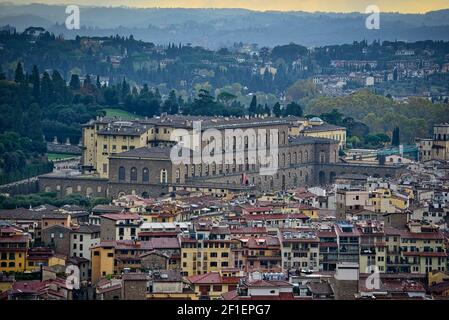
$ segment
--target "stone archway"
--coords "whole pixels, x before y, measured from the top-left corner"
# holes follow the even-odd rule
[[[331,171],[329,175],[329,179],[330,183],[334,183],[335,182],[336,174],[334,171]]]
[[[324,171],[319,171],[319,185],[325,185],[326,183],[326,176]]]

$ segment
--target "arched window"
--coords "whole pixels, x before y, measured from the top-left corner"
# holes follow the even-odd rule
[[[130,171],[130,179],[132,182],[136,182],[137,180],[137,169],[134,167],[132,167]]]
[[[9,262],[9,267],[15,267],[15,262]]]
[[[142,171],[142,182],[149,182],[149,169],[147,168],[143,168]]]
[[[305,162],[307,163],[309,161],[308,156],[308,151],[305,151]]]
[[[167,175],[167,171],[166,169],[162,169],[160,172],[160,182],[163,183],[167,183],[168,179]]]
[[[120,166],[119,169],[119,181],[125,181],[126,179],[126,175],[125,168],[122,166]]]
[[[297,162],[297,153],[295,152],[294,151],[293,162],[294,163],[296,164]]]
[[[1,264],[1,267],[7,267],[7,263],[5,262],[1,262],[0,266]]]

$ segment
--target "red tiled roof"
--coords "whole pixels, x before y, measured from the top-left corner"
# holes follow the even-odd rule
[[[18,235],[10,237],[4,237],[0,238],[0,243],[10,243],[23,242],[27,243],[31,238],[31,236],[26,234],[27,235]]]
[[[139,232],[138,235],[140,237],[144,236],[155,237],[165,236],[166,237],[176,237],[179,233],[180,232],[172,231],[141,231],[143,232]]]
[[[113,220],[136,220],[140,219],[140,216],[137,214],[131,214],[121,213],[113,214],[115,213],[111,213],[109,214],[105,214],[100,216],[102,217]]]
[[[233,228],[230,230],[231,234],[266,234],[267,232],[267,231],[266,227],[241,227],[237,228]]]
[[[333,231],[320,231],[317,233],[318,237],[332,237],[336,238],[336,233]]]
[[[261,207],[247,206],[243,206],[242,209],[250,213],[257,212],[263,212],[272,211],[273,209],[273,207],[269,206],[265,207]]]
[[[121,283],[120,283],[109,286],[98,287],[97,285],[97,290],[99,294],[105,293],[107,292],[116,290],[121,289],[122,286]]]
[[[238,284],[240,279],[240,277],[223,277],[217,272],[211,272],[201,275],[195,275],[188,277],[187,276],[187,280],[193,284]]]
[[[243,216],[243,219],[250,220],[277,220],[296,219],[300,219],[305,220],[310,218],[307,215],[299,213],[295,214],[265,214],[251,215],[247,215]]]
[[[431,293],[435,293],[440,294],[446,291],[449,291],[449,281],[443,281],[443,282],[436,284],[428,288]]]
[[[440,232],[419,232],[421,233],[411,232],[407,230],[406,230],[391,228],[385,228],[385,235],[398,235],[402,238],[411,239],[418,239],[425,240],[423,239],[436,240],[443,240],[444,238],[443,234]]]
[[[252,237],[244,237],[237,239],[240,240],[244,245],[244,247],[258,249],[260,248],[273,246],[276,247],[280,247],[280,243],[279,238],[278,238],[274,236],[268,236],[264,237],[256,237],[258,238]],[[245,240],[247,241],[242,241]]]

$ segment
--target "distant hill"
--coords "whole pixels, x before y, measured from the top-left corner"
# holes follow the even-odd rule
[[[31,26],[40,26],[45,28],[49,28],[54,25],[54,22],[46,19],[42,17],[30,14],[22,14],[20,15],[4,16],[0,18],[0,26],[9,25],[14,26],[17,30],[21,31]]]
[[[36,4],[24,5],[15,5],[4,3],[0,5],[0,25],[13,25],[20,31],[29,26],[41,26],[57,34],[63,33],[67,39],[78,35],[126,35],[133,34],[135,38],[156,43],[181,42],[213,48],[230,45],[236,42],[247,42],[270,46],[294,42],[309,46],[315,46],[331,44],[351,43],[355,40],[366,39],[370,41],[377,39],[413,41],[426,40],[449,40],[449,9],[419,14],[385,13],[381,15],[381,30],[369,30],[365,28],[366,15],[359,13],[317,13],[295,12],[260,12],[241,9],[142,9],[118,7],[114,8],[92,7],[81,7],[81,30],[71,31],[65,29],[64,22],[66,18],[65,6]]]

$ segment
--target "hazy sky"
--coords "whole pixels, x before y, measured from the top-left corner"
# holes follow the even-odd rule
[[[63,4],[67,3],[80,5],[111,6],[148,7],[174,7],[197,8],[244,8],[256,10],[279,10],[286,11],[290,10],[307,11],[317,11],[350,12],[355,11],[364,12],[366,7],[373,4],[377,5],[382,12],[393,12],[416,13],[424,12],[441,9],[449,8],[449,0],[97,0],[93,1],[89,0],[0,0],[0,2],[10,2],[20,4],[33,2],[55,4]]]

